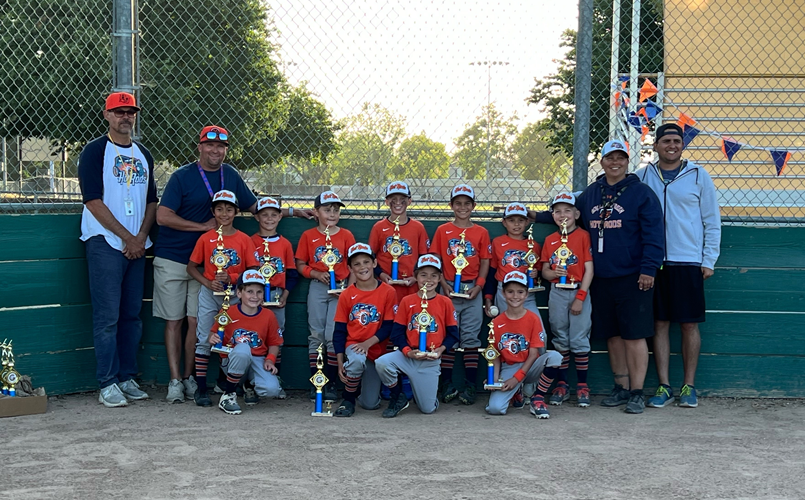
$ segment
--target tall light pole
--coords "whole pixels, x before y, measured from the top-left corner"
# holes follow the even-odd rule
[[[509,61],[479,61],[468,63],[472,66],[486,66],[488,75],[487,88],[487,105],[486,109],[487,117],[487,123],[486,130],[487,134],[486,155],[486,168],[485,177],[488,182],[490,175],[491,151],[491,116],[490,112],[491,102],[491,67],[499,65],[509,65]]]

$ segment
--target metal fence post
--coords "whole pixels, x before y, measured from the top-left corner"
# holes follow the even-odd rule
[[[127,92],[133,94],[138,102],[140,101],[137,73],[138,66],[136,58],[136,37],[139,33],[137,17],[137,0],[113,0],[112,53],[112,70],[113,76],[112,91],[119,92]],[[138,118],[135,131],[135,136],[139,136],[139,116]]]
[[[590,111],[592,62],[593,0],[579,0],[579,22],[576,45],[575,103],[575,110],[573,150],[573,191],[581,191],[588,185],[588,164],[590,129]]]

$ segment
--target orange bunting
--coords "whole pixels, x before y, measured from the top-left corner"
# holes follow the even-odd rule
[[[648,135],[649,131],[649,130],[648,126],[644,125],[642,127],[642,132],[640,140],[642,142],[644,142],[647,135]]]
[[[684,113],[680,112],[678,119],[677,124],[684,129],[686,125],[693,126],[697,124],[696,120]]]
[[[657,88],[650,80],[646,79],[639,93],[639,102],[642,102],[647,99],[658,94],[658,90]]]

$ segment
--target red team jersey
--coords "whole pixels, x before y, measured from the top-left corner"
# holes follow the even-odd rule
[[[515,320],[510,319],[505,312],[494,318],[495,343],[496,347],[501,354],[501,360],[507,364],[523,363],[527,358],[530,348],[540,348],[545,346],[545,331],[540,316],[526,309],[526,313],[522,318]]]
[[[438,294],[433,298],[428,300],[428,312],[434,319],[428,330],[426,344],[429,349],[431,345],[438,347],[443,345],[446,334],[446,326],[457,326],[456,312],[451,300],[444,295]],[[421,296],[414,293],[403,298],[398,307],[396,316],[395,323],[405,326],[408,345],[413,349],[419,349],[419,330],[415,318],[421,311]]]
[[[581,283],[584,273],[584,264],[589,261],[592,261],[591,248],[591,242],[589,233],[585,230],[578,227],[568,234],[568,239],[567,246],[573,254],[567,263],[568,283],[573,276],[575,283]],[[540,266],[545,262],[549,262],[551,270],[555,269],[558,263],[558,259],[554,256],[554,252],[561,246],[561,233],[557,231],[547,237],[544,243],[540,260]],[[555,283],[559,282],[559,277],[551,281]]]
[[[516,270],[527,274],[527,265],[525,261],[525,256],[528,251],[528,242],[527,238],[520,240],[514,239],[507,235],[503,235],[495,238],[492,242],[492,260],[491,267],[496,268],[495,279],[502,284],[505,275],[512,271]],[[540,245],[535,240],[533,251],[539,261],[540,256]]]
[[[325,272],[329,271],[327,267],[321,260],[325,252],[325,235],[318,230],[318,228],[314,227],[304,232],[300,238],[296,253],[295,258],[304,262],[314,270]],[[347,249],[355,243],[355,239],[352,233],[348,230],[340,227],[338,232],[331,235],[333,250],[338,257],[338,262],[334,268],[337,281],[348,278],[350,271],[346,262]]]
[[[400,241],[404,249],[404,254],[398,258],[398,279],[412,277],[416,262],[420,255],[428,253],[429,240],[425,228],[421,222],[409,218],[408,222],[400,226]],[[388,245],[392,242],[395,224],[385,218],[376,223],[371,230],[368,243],[376,255],[379,267],[391,277],[392,257],[387,251]],[[396,285],[394,287],[398,295],[398,301],[408,294],[416,292],[417,286],[407,287]]]
[[[284,343],[282,331],[273,312],[266,308],[259,308],[255,315],[249,316],[242,312],[239,305],[229,308],[228,313],[232,320],[224,329],[223,345],[242,343],[248,343],[251,347],[251,355],[265,357],[268,353],[269,346],[280,346]],[[218,332],[218,325],[214,324],[210,332]],[[224,353],[220,357],[227,357]]]
[[[237,281],[240,275],[247,268],[259,267],[255,253],[254,243],[246,234],[238,230],[232,235],[223,235],[224,252],[230,259],[225,269],[233,284]],[[214,280],[217,269],[212,262],[212,255],[217,246],[217,233],[214,229],[203,234],[198,240],[189,260],[197,264],[203,264],[204,268],[203,276],[210,280]]]
[[[359,289],[353,284],[340,294],[335,315],[335,322],[347,324],[347,347],[367,340],[376,334],[384,321],[393,321],[397,310],[396,301],[396,293],[393,287],[381,282],[376,289],[371,291],[364,291]],[[368,352],[367,359],[374,360],[386,352],[387,340],[372,346]]]
[[[436,230],[430,247],[432,253],[439,255],[443,262],[443,273],[445,280],[451,281],[455,279],[455,269],[451,261],[456,255],[456,249],[459,242],[461,231],[465,232],[466,249],[465,256],[469,264],[462,272],[461,277],[462,281],[472,280],[478,277],[481,259],[492,259],[489,232],[477,223],[468,228],[460,228],[451,222],[439,226]]]
[[[289,265],[293,269],[295,269],[295,265],[293,249],[290,241],[280,235],[268,237],[269,243],[269,252],[270,258],[277,272],[270,280],[271,287],[285,288],[286,278],[286,271]],[[264,247],[263,243],[265,239],[257,233],[251,236],[257,254],[258,266],[263,264],[265,260],[264,255]]]

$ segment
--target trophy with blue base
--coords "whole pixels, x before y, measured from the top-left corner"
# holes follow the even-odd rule
[[[399,218],[398,216],[394,222],[395,225],[391,243],[387,246],[387,251],[392,257],[391,279],[388,283],[392,285],[406,285],[407,281],[399,279],[398,260],[404,253],[404,247],[400,240],[400,235]]]
[[[228,310],[230,306],[230,298],[232,287],[231,283],[227,287],[224,293],[225,295],[221,310],[214,318],[215,321],[218,325],[217,333],[220,341],[211,347],[211,351],[221,354],[228,354],[232,351],[233,347],[232,345],[223,345],[225,327],[232,322],[231,318],[228,314]]]
[[[0,382],[2,382],[2,394],[11,397],[16,397],[16,386],[20,380],[20,375],[14,368],[15,363],[12,348],[12,341],[4,341],[0,346],[2,350],[2,371],[0,371]]]
[[[527,231],[527,245],[528,251],[523,258],[528,266],[526,274],[527,278],[527,285],[529,293],[545,291],[545,287],[541,283],[541,278],[538,277],[538,280],[535,287],[534,279],[531,275],[538,263],[539,259],[534,250],[535,245],[533,237],[533,223]]]
[[[567,263],[574,254],[566,245],[568,241],[567,225],[567,221],[566,219],[562,221],[561,238],[561,246],[554,252],[557,262],[557,266],[567,270]],[[561,289],[575,289],[579,286],[575,281],[575,277],[571,277],[569,284],[566,276],[561,276],[558,283],[554,286]]]
[[[333,417],[329,404],[326,412],[323,411],[323,390],[329,381],[328,377],[323,373],[322,369],[324,368],[323,355],[323,344],[320,344],[317,350],[317,360],[316,362],[317,372],[309,379],[316,389],[315,411],[311,413],[311,416],[316,417]]]
[[[277,269],[271,261],[271,259],[268,240],[263,240],[263,247],[262,264],[258,270],[265,280],[264,299],[262,306],[266,307],[273,306],[279,306],[282,292],[281,288],[274,288],[270,285],[270,281],[277,272]]]
[[[219,226],[216,232],[218,234],[216,247],[212,254],[211,259],[212,264],[216,267],[217,273],[221,272],[226,268],[230,261],[229,257],[225,252],[223,235],[222,230],[223,226]],[[215,291],[212,295],[219,296],[224,296],[226,292],[222,291]]]
[[[487,370],[487,383],[483,385],[485,390],[499,390],[502,388],[503,384],[496,372],[495,360],[499,358],[501,354],[495,347],[494,323],[490,321],[489,326],[488,343],[487,347],[482,350],[482,354],[488,363]]]
[[[422,298],[421,305],[421,311],[415,317],[419,335],[418,340],[418,351],[416,355],[418,359],[436,359],[439,355],[435,352],[435,345],[432,344],[429,351],[427,347],[427,334],[430,329],[434,319],[427,311],[428,307],[427,292],[426,285],[420,289]]]
[[[469,263],[465,255],[466,249],[465,230],[460,235],[460,241],[456,248],[456,255],[451,262],[455,269],[455,275],[453,287],[453,291],[449,293],[451,297],[470,299],[469,290],[469,283],[461,283],[461,273],[469,264]]]
[[[327,293],[330,294],[340,294],[345,289],[338,286],[334,269],[339,261],[339,257],[334,251],[329,231],[329,226],[327,226],[324,231],[325,235],[325,252],[322,257],[322,262],[327,266],[330,279],[330,287]]]

